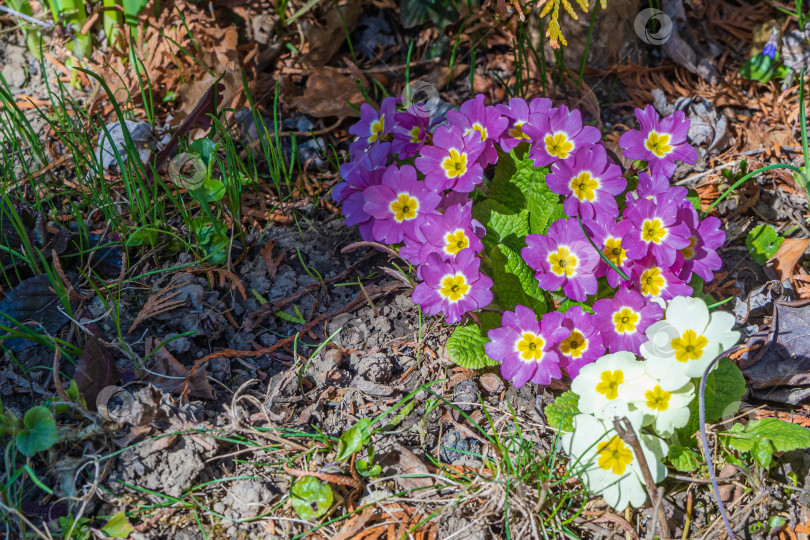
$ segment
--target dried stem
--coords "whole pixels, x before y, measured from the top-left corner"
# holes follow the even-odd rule
[[[662,539],[671,537],[669,526],[666,519],[666,512],[660,503],[661,498],[650,470],[649,465],[644,454],[641,441],[633,428],[629,420],[625,417],[620,418],[616,417],[614,420],[614,429],[622,440],[632,448],[638,461],[646,486],[651,503],[656,511]]]

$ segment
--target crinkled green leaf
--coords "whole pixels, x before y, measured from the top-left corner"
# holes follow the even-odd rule
[[[743,452],[751,452],[754,458],[764,466],[767,461],[765,455],[770,447],[771,454],[774,451],[782,452],[810,448],[810,430],[800,425],[787,422],[774,418],[766,418],[758,420],[753,420],[744,425],[738,423],[732,426],[731,433],[726,439],[728,446],[733,449]]]
[[[527,209],[516,213],[503,204],[493,199],[487,199],[473,207],[473,217],[486,226],[486,235],[483,241],[486,247],[490,249],[499,244],[506,244],[512,249],[519,252],[525,245],[525,238],[529,233],[529,213]]]
[[[118,512],[113,515],[107,523],[101,530],[107,537],[114,538],[128,538],[131,533],[133,532],[134,528],[128,521],[125,512]]]
[[[23,421],[23,429],[17,433],[15,438],[17,447],[22,454],[26,456],[31,457],[37,453],[48,449],[58,441],[58,434],[55,421],[51,412],[48,408],[41,406],[35,406],[28,410],[24,416]]]
[[[505,309],[513,311],[516,305],[521,305],[531,308],[538,314],[542,314],[547,311],[545,297],[543,293],[539,288],[534,271],[528,266],[519,253],[504,245],[499,245],[494,248],[490,257],[493,275],[494,291],[499,304]]]
[[[464,326],[457,327],[451,336],[447,339],[446,349],[450,360],[461,367],[468,369],[479,369],[496,364],[498,363],[487,356],[484,347],[489,340],[476,323],[471,323]]]
[[[554,402],[548,405],[544,410],[548,426],[557,429],[565,431],[573,431],[573,418],[579,413],[578,404],[579,396],[571,391],[566,391],[556,398]]]
[[[316,520],[325,514],[329,509],[333,502],[333,493],[329,484],[320,482],[317,478],[311,476],[307,476],[297,479],[291,488],[291,499],[293,507],[300,518],[309,521]]]
[[[360,451],[370,440],[370,435],[368,430],[370,423],[369,418],[361,418],[357,424],[343,433],[339,439],[337,461],[344,461],[349,458],[355,453]]]
[[[748,234],[746,240],[746,245],[753,260],[763,266],[769,259],[775,255],[785,238],[780,237],[774,228],[767,224],[762,224],[753,228]]]
[[[691,472],[697,470],[700,466],[702,462],[701,455],[690,448],[678,445],[672,445],[669,447],[668,458],[673,467],[679,471],[684,472]]]
[[[564,217],[559,195],[552,192],[546,184],[545,177],[549,172],[548,167],[535,167],[532,160],[513,151],[509,154],[501,153],[489,193],[489,198],[496,201],[513,212],[518,214],[528,210],[530,233],[545,233],[551,223],[559,217]]]

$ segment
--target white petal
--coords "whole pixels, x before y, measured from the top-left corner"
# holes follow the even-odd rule
[[[678,330],[678,334],[682,335],[686,330],[691,329],[695,331],[699,336],[710,322],[710,313],[704,301],[698,298],[680,297],[676,297],[669,302],[666,313],[666,320]]]

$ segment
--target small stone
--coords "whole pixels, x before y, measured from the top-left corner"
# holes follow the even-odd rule
[[[493,373],[486,373],[480,377],[479,381],[484,390],[491,394],[495,394],[499,393],[503,390],[504,386],[502,379],[497,375]]]
[[[471,411],[477,406],[479,391],[478,387],[472,378],[461,381],[453,389],[453,404],[457,406],[460,410],[467,412]]]

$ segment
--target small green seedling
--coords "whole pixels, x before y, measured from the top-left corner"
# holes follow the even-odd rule
[[[370,431],[369,433],[370,422],[370,418],[362,418],[357,424],[343,433],[339,439],[337,461],[346,461],[354,454],[361,451],[370,441]]]
[[[58,434],[55,421],[52,412],[45,406],[35,406],[28,410],[21,421],[14,414],[7,410],[0,414],[0,436],[7,435],[12,436],[18,449],[24,456],[31,457],[41,451],[47,450],[58,441]]]
[[[768,260],[774,256],[785,239],[779,235],[773,227],[767,224],[762,224],[753,228],[749,233],[746,239],[746,245],[753,260],[763,266]]]
[[[291,499],[293,507],[300,518],[307,521],[312,521],[324,516],[334,502],[334,496],[331,487],[326,483],[321,482],[316,478],[311,476],[307,476],[297,479],[291,489]]]
[[[374,464],[374,451],[372,446],[367,446],[367,459],[356,459],[355,465],[357,472],[364,477],[369,477],[381,475],[381,466],[378,464]]]

